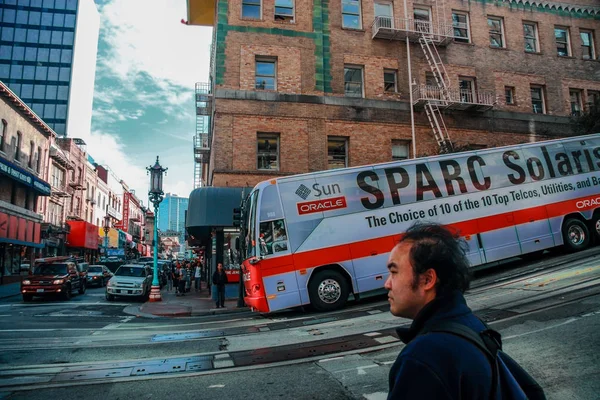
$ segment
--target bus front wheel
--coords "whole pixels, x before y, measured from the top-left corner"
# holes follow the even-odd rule
[[[349,289],[347,281],[343,275],[337,271],[333,270],[324,270],[316,273],[309,285],[309,294],[312,306],[319,311],[332,311],[343,307],[348,299]]]
[[[564,243],[568,250],[573,252],[582,250],[588,247],[590,240],[590,236],[588,228],[585,223],[577,219],[568,219],[564,222],[562,230]]]

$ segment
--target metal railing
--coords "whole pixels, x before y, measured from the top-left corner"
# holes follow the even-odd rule
[[[384,30],[388,32],[398,31],[399,32],[408,32],[420,35],[424,34],[430,36],[435,41],[441,41],[445,39],[454,37],[452,24],[442,23],[436,23],[431,21],[417,20],[409,18],[396,18],[384,16],[377,16],[372,24],[372,38],[377,37],[380,31]]]
[[[435,101],[441,103],[457,103],[478,105],[489,106],[493,106],[496,102],[496,96],[494,91],[473,91],[462,89],[449,88],[443,91],[439,86],[423,85],[416,85],[413,89],[413,98],[415,103],[421,100]]]
[[[195,136],[194,137],[194,148],[200,150],[208,150],[210,149],[209,136],[208,134],[199,134]]]

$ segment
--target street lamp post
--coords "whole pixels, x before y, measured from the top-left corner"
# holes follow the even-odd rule
[[[111,226],[110,225],[110,217],[107,213],[104,218],[103,222],[104,240],[104,252],[105,260],[107,260],[108,256],[108,234],[110,230]]]
[[[158,252],[158,235],[157,230],[158,208],[159,204],[162,202],[164,195],[162,188],[163,175],[167,170],[167,168],[163,168],[159,163],[159,158],[158,155],[154,165],[146,168],[150,176],[150,189],[148,194],[149,200],[154,206],[154,236],[153,245],[154,249],[153,254],[153,279],[149,301],[154,302],[161,301],[160,284],[159,285],[157,258]]]

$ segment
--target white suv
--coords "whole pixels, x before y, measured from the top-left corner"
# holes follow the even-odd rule
[[[115,296],[132,297],[132,296],[148,298],[150,293],[153,275],[150,267],[144,265],[128,264],[119,267],[112,278],[108,282],[106,289],[106,299],[110,301],[114,300]]]

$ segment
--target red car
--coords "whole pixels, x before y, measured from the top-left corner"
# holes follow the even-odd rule
[[[62,261],[58,262],[43,262],[36,265],[30,275],[22,280],[21,285],[21,293],[25,302],[31,301],[34,296],[43,297],[58,295],[62,296],[65,300],[69,300],[73,292],[77,291],[81,294],[85,293],[86,286],[85,279],[81,277],[75,263],[71,261]]]

